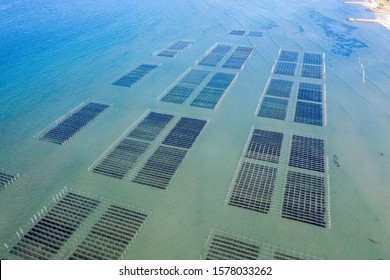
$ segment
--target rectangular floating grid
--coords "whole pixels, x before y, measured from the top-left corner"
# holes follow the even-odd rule
[[[322,67],[317,65],[305,64],[303,64],[302,69],[301,76],[303,77],[319,79],[322,79]]]
[[[126,250],[133,241],[140,230],[143,226],[147,218],[146,214],[133,210],[127,208],[114,205],[110,205],[108,208],[94,225],[88,234],[68,259],[75,260],[115,260],[120,259]]]
[[[216,54],[224,55],[230,51],[232,47],[231,45],[219,44],[217,44],[213,49],[211,52],[211,53]]]
[[[262,37],[264,33],[259,31],[249,31],[248,36],[253,37]]]
[[[316,260],[317,258],[312,256],[301,253],[300,252],[287,249],[281,248],[268,244],[263,243],[262,242],[261,247],[260,259],[267,260]]]
[[[142,64],[133,70],[129,73],[122,77],[120,79],[113,83],[113,85],[127,87],[131,87],[140,80],[152,71],[158,67],[158,65],[150,64]]]
[[[316,102],[322,102],[322,96],[323,92],[322,89],[322,85],[319,84],[307,83],[302,82],[299,84],[298,99]]]
[[[253,51],[253,49],[252,47],[238,46],[235,50],[233,54],[232,53],[232,57],[237,57],[248,58]]]
[[[241,69],[244,64],[246,60],[247,59],[240,57],[229,57],[227,61],[224,63],[223,68],[236,69]]]
[[[171,103],[179,104],[183,104],[188,98],[195,90],[198,85],[200,85],[210,72],[211,71],[197,70],[192,70],[187,74],[161,99],[161,101]]]
[[[49,129],[39,135],[39,140],[45,141],[57,144],[63,144],[85,127],[107,109],[110,105],[92,102],[89,102],[81,107],[79,106],[63,117],[58,121],[55,122]]]
[[[256,128],[253,132],[251,140],[247,148],[246,152],[245,157],[269,162],[278,163],[281,152],[282,143],[283,139],[283,133],[273,131],[269,131],[257,129]]]
[[[304,53],[303,62],[305,64],[311,64],[318,65],[322,65],[323,61],[323,56],[321,54],[311,53]]]
[[[211,88],[205,87],[200,93],[194,100],[191,104],[191,106],[198,107],[206,108],[210,109],[214,109],[218,102],[225,92],[225,90],[221,89]]]
[[[295,117],[294,120],[295,122],[307,124],[319,126],[323,126],[323,109],[322,104],[308,102],[298,101],[296,105]]]
[[[127,137],[133,138],[146,141],[154,141],[158,136],[161,132],[172,119],[173,115],[157,113],[155,112],[150,112],[128,135]]]
[[[36,259],[40,260],[49,259],[54,259],[58,253],[71,236],[98,205],[101,201],[73,193],[68,193],[57,202],[25,235],[10,249],[9,253],[24,259]]]
[[[287,109],[288,105],[288,100],[279,98],[264,97],[259,111],[258,116],[280,120],[285,120],[286,118]]]
[[[280,79],[277,75],[295,76],[298,67],[303,78],[316,78],[322,80],[324,71],[323,65],[323,55],[311,53],[304,53],[303,58],[304,63],[302,65],[302,55],[294,51],[287,51],[281,50],[279,57],[274,67],[268,83],[265,90],[265,97],[262,97],[260,107],[258,112],[258,116],[283,120],[287,119],[288,103],[291,96],[295,91],[294,86],[294,81],[287,79]],[[326,121],[325,116],[325,108],[321,103],[325,100],[322,81],[318,81],[308,82],[308,79],[300,79],[297,97],[297,101],[294,100],[295,109],[294,116],[294,122],[318,126],[323,126]]]
[[[282,209],[282,217],[322,227],[327,227],[326,208],[326,199],[325,182],[323,177],[289,171],[286,184]]]
[[[299,54],[298,52],[294,51],[288,51],[282,50],[281,52],[278,60],[280,61],[289,62],[297,62]]]
[[[173,44],[169,47],[168,48],[169,50],[173,50],[182,51],[186,49],[191,43],[192,42],[186,41],[179,41]]]
[[[241,69],[245,62],[252,52],[253,50],[253,48],[240,46],[241,47],[237,47],[233,54],[231,55],[222,67],[224,68],[235,69]]]
[[[166,137],[163,142],[164,145],[167,145],[181,148],[190,149],[205,126],[207,122],[204,120],[195,119],[191,118],[183,117],[180,120],[170,132]]]
[[[167,188],[181,163],[206,124],[206,121],[183,117],[177,122],[175,126],[164,139],[162,144],[157,149],[147,160],[143,167],[138,167],[140,158],[146,154],[155,143],[157,137],[162,132],[173,117],[172,115],[163,114],[151,112],[130,132],[113,147],[106,152],[90,167],[90,171],[112,177],[122,179],[132,170],[137,170],[131,173],[133,182],[161,188]],[[137,163],[137,169],[134,168]],[[161,140],[156,143],[159,144]]]
[[[185,50],[190,44],[191,46],[191,42],[187,41],[179,41],[174,43],[167,48],[157,53],[157,56],[174,58],[175,57]]]
[[[228,34],[232,35],[236,35],[241,36],[245,34],[245,31],[243,30],[233,30]]]
[[[291,149],[290,153],[289,166],[299,168],[320,172],[325,172],[325,145],[324,140],[315,138],[307,137],[303,136],[293,135],[292,140]]]
[[[214,67],[217,66],[217,65],[230,50],[233,47],[229,45],[219,44],[217,44],[199,63],[199,65],[206,66]]]
[[[170,90],[161,100],[161,101],[171,103],[179,104],[183,104],[187,99],[195,90],[195,86],[179,83]]]
[[[224,89],[224,90],[228,88],[231,84],[235,78],[237,74],[225,73],[221,72],[217,72],[211,79],[209,82],[206,87],[213,88]]]
[[[16,180],[19,176],[18,174],[13,174],[5,170],[1,169],[0,170],[0,190],[6,187],[7,187]]]
[[[318,258],[295,251],[278,247],[240,236],[212,229],[206,242],[204,252],[203,250],[202,258],[209,260],[234,260],[236,259],[251,260],[313,260]]]
[[[147,161],[146,163],[133,179],[133,182],[164,189],[168,187],[170,183],[188,152],[205,126],[206,121],[192,118],[182,117],[172,130],[169,133],[158,148]]]
[[[272,194],[274,187],[274,183],[276,176],[277,169],[272,167],[266,166],[260,164],[247,162],[243,162],[238,175],[235,181],[228,199],[228,204],[231,205],[267,214],[270,208]]]
[[[200,85],[210,72],[211,71],[199,70],[191,70],[179,83],[192,85],[196,86]]]
[[[142,155],[146,152],[150,145],[150,141],[154,141],[166,126],[172,119],[172,115],[150,112],[128,135],[112,148],[107,151],[101,158],[90,167],[90,171],[118,179],[123,179],[129,171],[133,169],[134,166]]]
[[[160,146],[155,152],[148,160],[141,170],[137,174],[133,180],[134,182],[158,188],[165,189],[169,186],[171,180],[187,154],[188,151],[177,148],[170,147]]]
[[[304,260],[303,258],[292,255],[291,255],[284,253],[275,251],[273,255],[273,260]]]
[[[257,260],[260,252],[260,248],[255,244],[253,244],[247,241],[242,241],[241,238],[233,237],[226,235],[218,233],[213,236],[207,251],[206,259],[209,260]]]
[[[199,65],[213,67],[217,66],[218,63],[222,60],[224,56],[223,55],[215,54],[210,53],[199,62]]]
[[[274,74],[286,75],[290,76],[294,76],[295,74],[296,67],[296,63],[284,62],[279,62],[281,61],[277,62],[276,66],[274,70]]]
[[[159,51],[158,56],[164,57],[168,57],[173,58],[177,56],[180,52],[175,50],[164,50],[160,52]]]
[[[123,179],[126,175],[134,166],[140,157],[145,153],[148,148],[150,144],[143,142],[126,138],[121,141],[93,167],[91,169],[92,172],[111,177],[119,179]]]
[[[266,92],[266,95],[269,95],[278,97],[289,98],[292,90],[293,82],[288,80],[274,79],[271,80]]]

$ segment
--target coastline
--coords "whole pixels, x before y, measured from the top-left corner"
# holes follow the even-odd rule
[[[361,2],[343,2],[347,5],[360,5],[365,7],[367,11],[371,12],[375,15],[375,19],[362,19],[348,18],[347,20],[350,22],[358,22],[369,23],[380,24],[384,26],[388,29],[390,29],[390,2],[385,2],[388,0],[379,0],[382,2],[378,2],[378,0],[367,0],[369,1]]]

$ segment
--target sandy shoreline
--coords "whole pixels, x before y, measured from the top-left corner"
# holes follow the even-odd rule
[[[351,22],[358,22],[371,23],[380,24],[384,26],[389,29],[390,29],[390,3],[386,4],[386,0],[381,1],[381,3],[377,3],[379,2],[375,0],[369,0],[365,2],[344,2],[345,4],[350,5],[359,5],[364,6],[367,10],[368,11],[372,13],[376,16],[376,19],[362,19],[348,18],[347,20]]]

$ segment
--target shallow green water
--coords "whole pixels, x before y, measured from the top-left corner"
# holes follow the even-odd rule
[[[151,215],[125,257],[129,259],[199,259],[211,229],[216,229],[279,247],[326,259],[390,259],[389,176],[390,157],[389,70],[390,46],[389,31],[380,26],[373,25],[347,24],[345,17],[370,17],[362,8],[345,6],[341,1],[315,1],[284,3],[245,1],[178,1],[174,4],[162,1],[103,1],[90,5],[72,2],[65,4],[42,1],[21,3],[10,1],[0,7],[3,24],[13,28],[0,32],[6,43],[1,47],[0,110],[0,167],[21,174],[19,178],[7,188],[0,191],[0,244],[8,243],[39,209],[50,203],[52,197],[65,187],[148,211]],[[252,127],[324,137],[327,142],[331,227],[326,229],[280,217],[280,208],[264,214],[227,205],[225,199]],[[166,191],[134,183],[127,179],[119,180],[89,172],[87,168],[149,109],[155,111],[206,119],[208,123]],[[293,108],[290,102],[288,121],[277,121],[256,117],[255,112],[280,49],[325,54],[326,70],[326,127],[296,124],[292,120]],[[216,109],[212,110],[160,102],[161,94],[216,42],[234,45],[253,46],[255,50]],[[36,140],[37,133],[81,103],[88,100],[112,103],[112,107],[63,146]],[[155,63],[161,66],[130,89],[110,84],[142,63]],[[175,59],[152,56],[156,52],[179,40],[190,40],[194,43]],[[264,37],[233,36],[228,33],[233,29],[263,31]],[[283,193],[283,182],[277,182],[274,193]],[[335,154],[338,158],[339,168],[333,161]],[[286,156],[280,166],[288,166]]]

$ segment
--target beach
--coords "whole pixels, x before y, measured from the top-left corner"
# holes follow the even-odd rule
[[[390,4],[388,1],[384,0],[379,0],[377,1],[373,0],[369,0],[371,1],[363,2],[345,2],[345,4],[352,5],[359,5],[363,6],[369,11],[373,13],[376,17],[376,19],[362,19],[348,18],[348,21],[353,22],[359,22],[368,23],[381,24],[387,28],[390,29]]]

